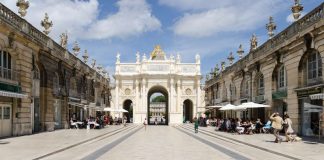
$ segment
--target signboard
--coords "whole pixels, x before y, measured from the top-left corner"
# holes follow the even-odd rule
[[[321,92],[321,88],[315,88],[306,90],[297,91],[297,96],[300,97],[307,97],[312,94],[322,93]]]

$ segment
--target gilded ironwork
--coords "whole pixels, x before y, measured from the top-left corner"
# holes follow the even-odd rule
[[[270,39],[274,36],[274,32],[276,29],[276,25],[273,20],[273,18],[271,15],[269,18],[269,22],[270,23],[266,24],[266,28],[268,31],[269,39]]]
[[[303,11],[303,7],[300,3],[300,0],[295,0],[295,4],[292,6],[291,10],[293,14],[294,19],[296,22],[299,18],[301,14],[301,11]]]
[[[52,21],[49,20],[49,17],[47,13],[45,13],[45,17],[44,20],[41,21],[41,26],[44,27],[45,30],[43,31],[47,36],[49,34],[51,30],[50,29],[53,25]]]

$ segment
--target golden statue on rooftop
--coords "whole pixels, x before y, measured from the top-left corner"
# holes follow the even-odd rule
[[[156,45],[154,49],[151,53],[151,60],[165,60],[165,54],[161,48],[160,45]]]

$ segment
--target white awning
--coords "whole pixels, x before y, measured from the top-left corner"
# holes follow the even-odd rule
[[[29,95],[19,93],[11,92],[4,91],[0,91],[0,96],[8,97],[19,98],[27,98],[28,96]]]
[[[319,99],[324,99],[324,93],[317,93],[319,94],[314,94],[310,95],[310,97],[312,100]]]

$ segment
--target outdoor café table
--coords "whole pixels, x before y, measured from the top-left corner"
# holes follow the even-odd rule
[[[81,125],[82,127],[83,123],[84,122],[78,121],[74,123],[79,126],[78,127],[79,129]]]
[[[100,125],[94,121],[89,121],[91,122],[88,122],[89,127],[90,125],[94,125],[93,129],[94,127],[95,129],[95,127]]]

